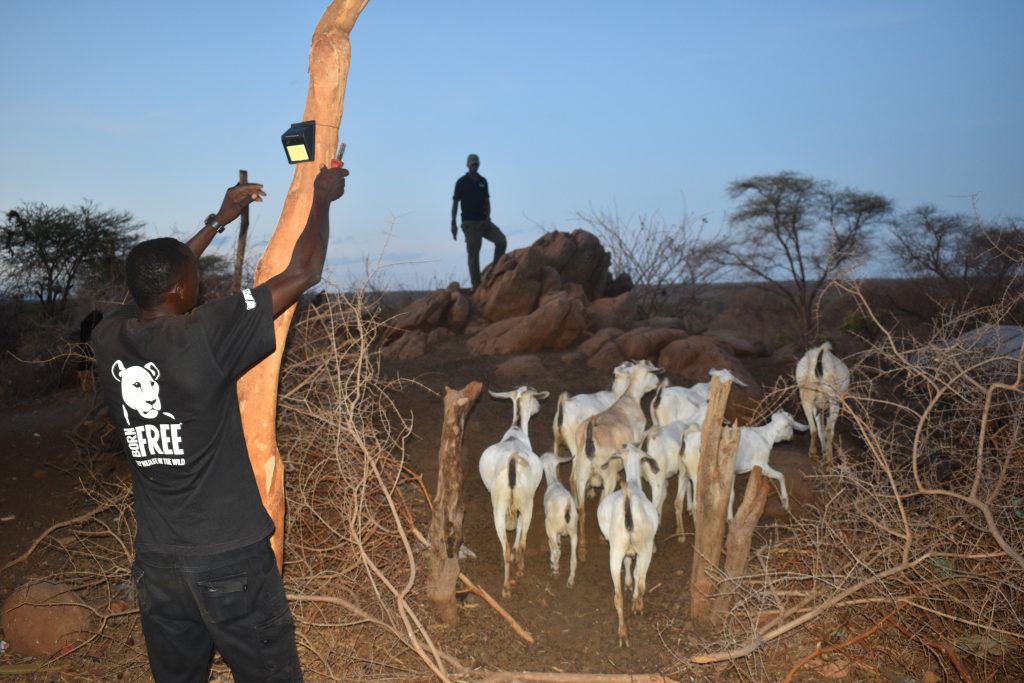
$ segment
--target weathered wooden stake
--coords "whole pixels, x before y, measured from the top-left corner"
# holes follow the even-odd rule
[[[472,382],[458,392],[446,386],[443,423],[439,449],[438,479],[429,534],[427,595],[439,619],[450,626],[458,626],[459,617],[456,602],[456,585],[460,572],[458,553],[463,541],[462,528],[464,511],[462,495],[464,477],[461,459],[461,448],[466,417],[482,391],[481,382]]]
[[[739,428],[735,426],[723,430],[722,421],[732,381],[723,382],[713,376],[710,388],[709,405],[701,434],[700,461],[697,474],[694,552],[690,582],[691,602],[691,617],[704,621],[710,618],[713,604],[711,600],[716,588],[715,575],[718,570],[725,535],[726,515],[732,485],[735,454],[739,439]]]
[[[768,478],[764,477],[760,466],[755,466],[750,474],[742,501],[729,528],[726,544],[726,557],[724,567],[725,581],[739,577],[745,574],[753,534],[762,515],[771,486]],[[715,621],[720,621],[733,605],[733,591],[719,593],[714,606],[712,616]]]
[[[241,289],[242,271],[247,240],[247,233],[249,226],[249,206],[247,205],[242,209],[236,248],[235,261],[231,288],[232,292],[239,292]],[[248,175],[246,170],[239,170],[239,184],[244,184],[248,183]]]

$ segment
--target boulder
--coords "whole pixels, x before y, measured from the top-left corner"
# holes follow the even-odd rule
[[[473,295],[474,300],[478,303],[485,318],[491,322],[526,315],[533,311],[538,301],[542,286],[541,278],[542,264],[536,256],[531,257],[529,249],[521,249],[503,256],[497,265],[488,271]]]
[[[758,339],[739,333],[722,330],[712,330],[704,334],[722,343],[737,357],[766,357],[771,355],[771,350],[766,343]]]
[[[407,333],[383,348],[381,354],[384,359],[390,359],[407,360],[419,357],[426,353],[427,343],[427,333],[419,330],[415,330]]]
[[[654,316],[641,321],[636,321],[632,327],[651,327],[675,329],[687,329],[686,323],[682,318],[663,316]]]
[[[587,362],[588,367],[605,372],[610,371],[628,358],[614,340],[610,340],[605,343],[594,353],[589,358]]]
[[[497,365],[494,372],[497,378],[518,386],[543,379],[546,371],[540,358],[534,355],[524,355],[511,358]]]
[[[637,312],[636,298],[632,292],[626,292],[616,297],[606,297],[592,301],[586,308],[588,329],[595,331],[605,328],[624,328],[636,318]]]
[[[665,346],[672,342],[686,337],[687,333],[683,330],[663,328],[641,327],[623,334],[617,338],[616,342],[628,358],[637,360],[652,357],[659,353]]]
[[[500,354],[534,352],[544,349],[562,350],[574,344],[585,334],[585,321],[582,302],[563,293],[550,299],[530,315],[501,320],[486,327],[467,342],[467,346],[473,354]]]
[[[454,333],[450,330],[444,327],[440,327],[431,331],[426,338],[426,345],[431,347],[436,345],[444,340],[454,336]]]
[[[391,327],[401,331],[418,330],[428,331],[440,325],[445,315],[452,303],[453,293],[446,289],[433,292],[414,302],[395,315],[389,323]]]
[[[466,326],[470,318],[471,312],[471,303],[470,298],[460,292],[456,292],[452,297],[452,301],[447,313],[445,322],[447,327],[452,330],[457,332],[463,330]]]
[[[577,350],[581,353],[587,356],[591,356],[598,352],[606,343],[615,339],[623,333],[623,330],[616,328],[604,328],[597,332],[580,344]]]
[[[560,362],[564,365],[569,366],[580,365],[586,362],[587,358],[584,354],[577,351],[570,351],[560,356]]]
[[[65,584],[42,581],[20,586],[5,600],[0,611],[0,626],[13,652],[21,655],[35,657],[48,657],[57,653],[64,648],[83,641],[91,629],[91,612],[73,590]]]
[[[608,271],[610,256],[592,234],[582,230],[577,230],[571,233],[552,231],[540,237],[533,245],[507,253],[495,264],[484,271],[481,283],[473,295],[484,316],[493,322],[511,317],[517,317],[529,314],[539,305],[541,295],[548,295],[559,290],[569,290],[571,285],[577,286],[588,301],[602,297],[610,278]]]
[[[603,297],[611,278],[608,270],[611,260],[610,255],[594,235],[586,231],[578,229],[572,232],[570,236],[575,246],[575,250],[570,260],[562,267],[558,268],[563,282],[577,282],[583,287],[588,299],[593,300]]]

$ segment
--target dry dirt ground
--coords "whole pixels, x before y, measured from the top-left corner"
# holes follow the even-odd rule
[[[490,502],[477,471],[477,459],[486,446],[498,440],[511,420],[510,402],[494,400],[484,392],[467,421],[463,452],[465,471],[465,541],[478,557],[463,561],[463,571],[501,602],[537,640],[531,645],[518,638],[498,615],[473,595],[464,600],[459,628],[430,627],[442,647],[469,665],[488,669],[563,672],[681,673],[684,658],[697,650],[702,636],[690,623],[688,590],[693,536],[688,516],[684,535],[676,536],[672,510],[675,483],[670,486],[648,581],[645,615],[626,615],[632,648],[619,649],[607,554],[595,520],[596,500],[588,501],[587,523],[588,558],[579,565],[575,588],[567,588],[567,546],[559,576],[551,575],[541,507],[543,485],[538,491],[534,518],[527,545],[527,572],[514,586],[511,599],[501,600],[502,569],[499,544],[491,521]],[[21,554],[48,525],[73,517],[86,503],[75,490],[74,451],[67,434],[90,408],[94,399],[71,387],[43,400],[0,408],[0,535],[0,566]],[[529,426],[535,450],[539,453],[552,448],[551,424],[559,391],[593,392],[610,386],[610,373],[598,373],[581,364],[567,363],[562,352],[540,353],[544,372],[515,382],[498,380],[495,369],[506,357],[470,357],[461,339],[456,337],[421,359],[383,364],[382,375],[414,380],[392,395],[402,415],[413,418],[413,433],[407,444],[407,464],[423,474],[429,491],[434,492],[444,386],[460,388],[477,379],[489,390],[506,390],[523,382],[552,393]],[[796,514],[810,497],[806,435],[798,435],[791,444],[780,444],[773,453],[773,466],[785,471]],[[5,596],[29,577],[49,573],[45,554],[40,553],[0,575],[0,596]],[[765,360],[747,366],[769,387],[779,372],[788,372],[789,359]],[[409,497],[420,514],[420,528],[425,531],[430,521],[420,495],[413,491]],[[772,515],[784,515],[772,494],[763,533],[773,534]],[[568,463],[560,471],[562,482],[568,482]]]
[[[484,448],[500,439],[511,420],[511,406],[508,400],[495,400],[484,392],[467,421],[463,446],[465,512],[464,541],[478,557],[462,561],[463,571],[500,601],[537,640],[532,646],[521,639],[486,605],[470,596],[461,612],[461,625],[453,632],[439,631],[442,641],[467,664],[491,669],[559,672],[672,673],[686,667],[682,659],[696,652],[702,636],[690,622],[688,586],[692,557],[693,525],[684,514],[685,534],[676,536],[672,506],[676,483],[671,482],[656,540],[657,548],[648,577],[646,612],[639,616],[626,612],[631,648],[619,648],[607,549],[596,525],[596,499],[588,501],[586,530],[589,548],[587,559],[578,566],[575,588],[566,587],[568,544],[564,546],[559,576],[550,573],[542,507],[543,485],[538,491],[528,543],[525,576],[517,581],[509,600],[500,600],[502,579],[501,551],[492,521],[489,497],[480,479],[476,463]],[[393,394],[401,413],[413,417],[414,432],[406,447],[409,466],[423,474],[429,491],[435,491],[438,447],[443,411],[442,398],[445,386],[458,389],[475,380],[483,381],[485,390],[505,391],[523,383],[551,393],[529,425],[535,452],[551,450],[553,417],[559,392],[593,392],[610,387],[611,375],[567,362],[568,356],[558,351],[538,354],[545,371],[517,382],[496,378],[495,367],[508,358],[469,356],[458,337],[421,358],[382,366],[384,376],[414,379],[419,382]],[[806,435],[800,435],[791,443],[776,446],[771,464],[785,472],[795,514],[811,496]],[[770,386],[781,368],[766,360],[750,369]],[[771,518],[785,514],[773,493],[766,512],[765,533],[774,533]],[[568,484],[569,463],[560,469],[560,480]],[[423,511],[421,529],[430,523]]]

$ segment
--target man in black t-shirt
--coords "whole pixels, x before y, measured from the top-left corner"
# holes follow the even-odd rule
[[[462,202],[462,229],[465,236],[472,288],[476,289],[480,283],[479,253],[484,239],[491,241],[494,245],[493,264],[504,254],[507,245],[505,236],[498,227],[491,222],[491,210],[487,180],[478,174],[479,158],[476,154],[470,154],[467,159],[468,172],[457,180],[454,191],[451,215],[451,230],[453,239],[457,241],[457,229],[456,220],[458,205]]]
[[[196,307],[199,281],[198,258],[214,237],[250,203],[265,196],[259,184],[236,185],[228,190],[220,208],[187,244],[171,238],[149,240],[133,247],[126,260],[126,279],[133,302],[111,313],[95,328],[92,337],[100,388],[131,463],[137,529],[133,573],[151,668],[156,681],[199,681],[207,678],[212,648],[216,646],[238,680],[301,681],[292,619],[269,540],[275,526],[263,506],[247,454],[235,388],[235,379],[275,349],[273,319],[320,279],[329,238],[329,205],[344,193],[346,169],[322,169],[316,179],[309,216],[285,270],[258,287]]]

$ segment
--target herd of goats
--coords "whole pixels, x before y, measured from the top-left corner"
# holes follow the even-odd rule
[[[657,377],[661,370],[647,360],[626,362],[615,368],[612,390],[592,394],[560,395],[553,425],[554,449],[538,457],[531,445],[527,425],[549,393],[524,386],[508,392],[490,392],[492,396],[513,401],[513,423],[498,442],[483,450],[478,469],[491,498],[494,525],[502,548],[504,572],[503,596],[510,596],[510,564],[515,561],[519,574],[523,572],[526,541],[533,514],[534,498],[542,478],[547,478],[543,504],[552,572],[558,573],[562,536],[570,539],[569,586],[574,584],[578,557],[585,559],[585,501],[588,491],[601,493],[596,514],[600,531],[608,543],[620,646],[629,646],[623,611],[621,576],[624,570],[626,587],[633,586],[633,613],[642,613],[646,578],[654,550],[654,542],[670,476],[679,475],[675,507],[677,533],[682,533],[682,507],[695,511],[701,428],[707,413],[710,382],[687,387],[672,386]],[[810,431],[812,456],[819,444],[830,455],[841,394],[849,387],[849,370],[826,343],[808,351],[796,366],[796,382],[808,424],[801,424],[785,411],[777,411],[766,425],[741,428],[732,478],[759,466],[764,475],[778,481],[781,502],[788,510],[788,497],[784,476],[767,464],[773,444],[793,438],[793,430]],[[558,480],[558,465],[572,461],[570,491]],[[640,401],[650,391],[656,391],[650,405],[651,428]],[[727,369],[710,371],[710,375],[743,385]],[[557,455],[561,444],[567,445],[571,458]],[[648,481],[651,496],[642,489],[641,479]],[[510,549],[506,533],[514,530],[514,539]],[[730,495],[727,517],[732,518],[733,501]],[[624,472],[624,483],[619,487],[620,472]]]

